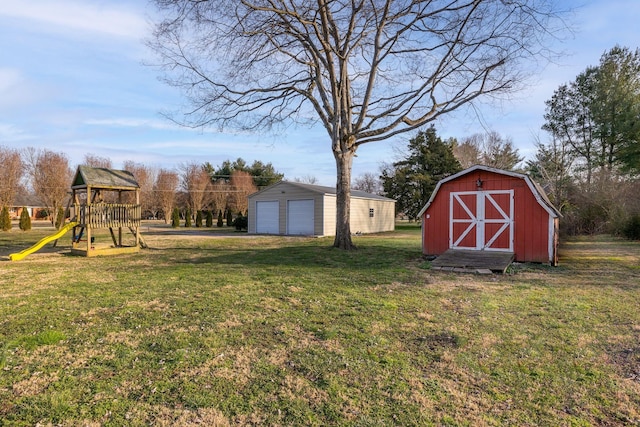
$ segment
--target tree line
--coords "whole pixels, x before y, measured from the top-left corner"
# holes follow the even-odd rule
[[[562,214],[561,231],[566,234],[610,233],[640,239],[640,112],[640,52],[617,46],[602,55],[599,65],[589,67],[571,82],[560,86],[546,103],[545,123],[542,128],[549,136],[548,143],[537,142],[535,155],[524,163],[512,141],[494,132],[473,135],[459,141],[455,138],[441,139],[433,126],[419,133],[409,141],[406,152],[397,162],[382,165],[378,184],[373,175],[355,183],[356,187],[376,188],[378,193],[396,199],[398,212],[415,221],[418,213],[430,196],[439,180],[475,164],[479,164],[528,174],[539,183]]]
[[[240,157],[234,161],[227,160],[217,167],[209,163],[199,164],[194,162],[180,164],[176,169],[154,168],[139,162],[125,161],[122,168],[132,173],[140,186],[140,202],[144,217],[163,219],[167,223],[171,222],[173,213],[177,210],[180,219],[200,225],[208,212],[214,216],[224,215],[225,219],[239,215],[247,215],[247,196],[262,187],[270,185],[283,179],[284,174],[277,172],[271,163],[266,164],[257,160],[250,164]],[[3,178],[0,184],[0,229],[7,230],[11,228],[9,208],[14,207],[19,196],[32,196],[40,206],[46,208],[47,219],[53,224],[60,225],[64,217],[64,210],[68,204],[71,182],[75,172],[65,154],[43,149],[28,148],[21,150],[0,146],[0,168],[3,172]],[[93,167],[113,168],[111,159],[92,154],[85,154],[82,164]]]

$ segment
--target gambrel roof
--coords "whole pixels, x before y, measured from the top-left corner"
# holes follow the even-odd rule
[[[531,179],[528,175],[512,171],[508,171],[481,165],[475,165],[443,179],[438,182],[431,196],[425,205],[421,210],[417,216],[420,217],[424,214],[435,198],[439,190],[443,184],[479,170],[508,176],[523,180],[534,196],[537,202],[553,217],[562,217],[560,211],[552,204],[547,195],[540,185]]]

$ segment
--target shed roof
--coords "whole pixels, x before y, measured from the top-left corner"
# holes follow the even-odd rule
[[[528,175],[512,171],[508,171],[487,166],[481,165],[474,165],[469,168],[452,175],[439,181],[429,199],[418,215],[420,217],[423,215],[435,198],[439,190],[443,184],[456,179],[460,177],[479,170],[505,175],[524,180],[527,185],[540,205],[554,217],[561,217],[561,214],[549,199],[546,193],[541,186],[531,179]]]
[[[300,188],[314,193],[323,194],[336,195],[337,191],[335,187],[323,186],[318,185],[286,181],[281,181],[250,195],[251,198],[271,188],[282,185],[288,185]],[[371,199],[379,200],[383,201],[396,202],[395,200],[379,195],[358,190],[351,189],[351,197]]]
[[[139,188],[139,185],[131,172],[123,170],[117,170],[105,168],[98,168],[82,165],[79,166],[72,182],[72,189],[81,189],[90,186],[94,188],[117,190],[135,190]]]

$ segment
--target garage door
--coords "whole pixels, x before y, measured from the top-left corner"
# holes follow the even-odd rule
[[[307,200],[291,200],[287,202],[287,234],[292,235],[314,235],[314,199],[309,199]]]
[[[456,192],[450,193],[450,222],[449,231],[450,247],[456,249],[467,249],[497,251],[513,251],[513,190],[497,190],[493,191]]]
[[[279,201],[256,201],[256,233],[265,234],[279,234]]]

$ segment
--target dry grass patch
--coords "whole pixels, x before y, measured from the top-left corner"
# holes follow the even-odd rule
[[[88,259],[46,254],[23,263],[0,262],[0,420],[6,425],[304,425],[640,425],[639,353],[640,332],[639,245],[610,238],[580,239],[563,246],[560,268],[528,264],[515,266],[505,277],[431,272],[420,258],[420,229],[404,227],[395,233],[357,237],[358,252],[336,251],[327,239],[237,238],[161,234],[145,236],[154,249],[132,255]],[[0,234],[0,246],[13,244]]]

